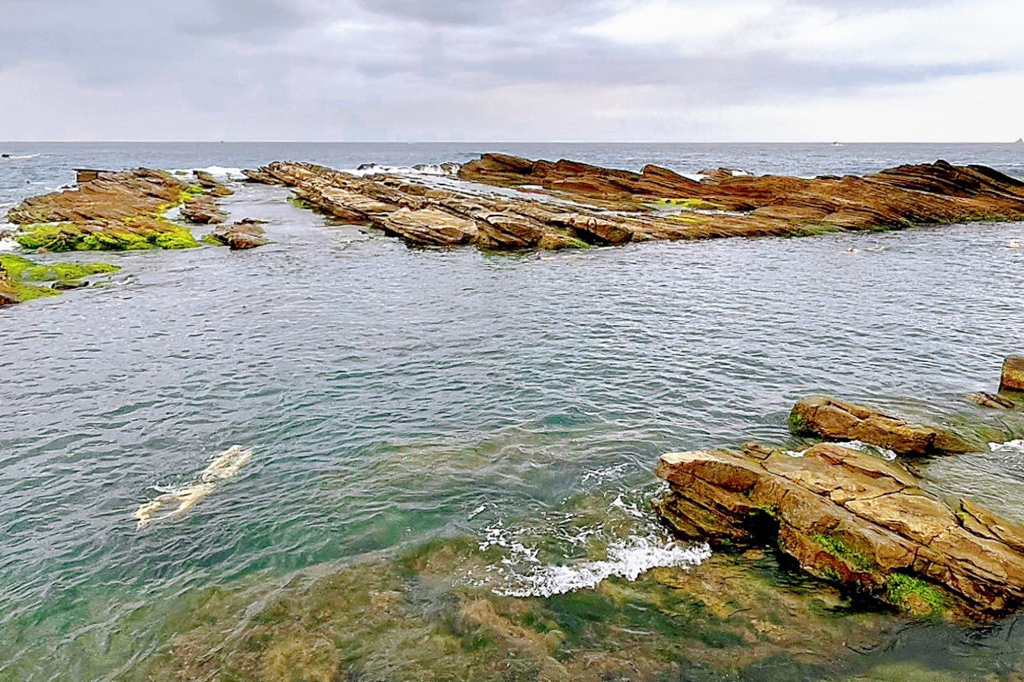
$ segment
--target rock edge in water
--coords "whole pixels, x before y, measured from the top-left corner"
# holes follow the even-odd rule
[[[824,395],[813,395],[800,400],[793,408],[787,421],[790,430],[797,436],[815,436],[829,440],[850,441],[856,440],[888,449],[899,455],[916,456],[970,452],[976,449],[960,437],[946,429],[928,425],[915,425],[886,414],[874,408],[844,401]]]
[[[654,505],[659,516],[676,534],[686,537],[736,542],[770,541],[812,575],[847,586],[914,614],[988,620],[1013,611],[1024,605],[1024,531],[965,499],[952,507],[920,489],[915,476],[895,462],[885,462],[869,454],[835,444],[821,443],[806,450],[801,458],[750,443],[741,451],[721,450],[672,453],[662,456],[655,473],[670,484],[670,493]]]
[[[552,249],[591,245],[611,245],[637,241],[697,239],[737,236],[802,236],[830,231],[891,229],[922,223],[942,223],[985,220],[1024,220],[1024,183],[985,166],[954,166],[946,162],[902,166],[866,176],[801,178],[714,173],[699,182],[653,165],[636,174],[568,161],[535,161],[499,154],[489,154],[460,168],[461,185],[389,175],[359,176],[308,163],[276,162],[244,174],[252,181],[289,187],[306,204],[347,223],[371,225],[414,246],[443,246],[473,244],[483,248],[529,248]],[[480,184],[524,190],[500,194],[480,188]]]

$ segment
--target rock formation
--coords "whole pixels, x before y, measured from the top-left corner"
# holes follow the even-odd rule
[[[0,306],[56,295],[62,290],[76,288],[87,285],[86,278],[96,275],[117,272],[120,268],[114,265],[103,263],[84,264],[64,262],[41,264],[14,254],[0,254]]]
[[[680,536],[738,543],[770,541],[814,576],[845,585],[915,614],[979,618],[997,617],[1024,605],[1024,531],[965,499],[952,506],[919,489],[916,477],[898,464],[834,444],[821,443],[808,449],[799,457],[750,443],[741,451],[722,450],[664,454],[656,473],[670,484],[670,493],[654,506],[664,522]]]
[[[1000,391],[1024,392],[1024,356],[1010,356],[1005,359],[1002,370],[1000,387]]]
[[[899,455],[920,456],[935,454],[968,452],[977,449],[948,430],[933,426],[915,425],[883,413],[873,408],[819,395],[802,399],[793,408],[788,419],[789,428],[797,436],[815,436],[829,440],[848,441],[857,440],[891,450]]]
[[[201,194],[184,202],[180,210],[182,217],[189,222],[197,224],[217,224],[224,223],[228,217],[227,213],[219,208],[213,197]]]
[[[824,177],[812,179],[741,174],[723,169],[698,182],[663,168],[647,165],[640,174],[568,161],[536,161],[489,153],[459,169],[460,184],[386,175],[356,176],[312,164],[277,162],[245,174],[252,181],[289,187],[306,204],[348,223],[372,225],[412,245],[427,246],[473,244],[485,248],[559,248],[671,239],[695,239],[736,236],[799,236],[839,230],[886,229],[920,223],[997,219],[1024,220],[1024,183],[982,166],[957,167],[944,162],[895,168],[864,177]],[[514,190],[488,191],[480,183]]]
[[[201,186],[187,184],[167,173],[145,169],[114,173],[101,173],[96,179],[82,184],[78,187],[29,199],[8,212],[8,220],[21,226],[13,236],[23,248],[56,251],[85,250],[111,250],[195,247],[197,243],[187,228],[160,218],[168,209],[205,196]]]
[[[260,225],[260,221],[249,219],[244,219],[229,226],[219,226],[203,239],[213,244],[229,246],[232,250],[242,250],[255,248],[268,244],[269,240],[265,237],[265,231]]]

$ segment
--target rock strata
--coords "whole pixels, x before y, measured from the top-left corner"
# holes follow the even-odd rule
[[[720,450],[665,454],[655,473],[670,484],[670,493],[654,506],[665,523],[680,536],[734,542],[770,541],[814,576],[844,585],[915,614],[978,618],[997,617],[1024,605],[1024,531],[966,499],[951,506],[920,489],[915,476],[899,465],[837,444],[820,443],[798,457],[750,443],[742,451]]]
[[[28,199],[8,212],[8,220],[20,226],[12,237],[24,248],[54,251],[147,249],[155,247],[168,248],[186,248],[198,245],[187,228],[160,218],[169,208],[180,205],[203,191],[163,172],[145,169],[115,173],[100,173],[96,179],[82,184],[78,187]]]
[[[180,211],[183,218],[192,223],[199,224],[218,224],[226,222],[229,214],[219,208],[213,197],[201,193],[186,201],[181,207]]]
[[[899,455],[920,456],[935,454],[970,452],[975,449],[963,439],[948,430],[933,426],[912,424],[867,406],[847,402],[826,396],[815,395],[802,399],[793,408],[788,419],[789,428],[795,435],[812,436],[839,441],[860,441],[891,450]]]
[[[268,244],[269,240],[265,236],[265,230],[260,226],[259,222],[248,219],[244,219],[229,226],[220,226],[212,231],[205,240],[215,244],[228,246],[233,250],[245,250],[259,247]]]
[[[569,161],[536,161],[500,154],[489,154],[460,168],[458,176],[464,183],[384,175],[358,176],[311,164],[278,162],[244,173],[252,181],[289,187],[307,205],[348,223],[374,226],[412,245],[437,246],[472,244],[485,248],[561,248],[590,245],[615,245],[638,241],[696,239],[737,236],[798,236],[838,230],[884,229],[925,223],[996,219],[1024,220],[1024,183],[982,166],[959,167],[943,162],[894,168],[864,177],[825,177],[813,179],[751,175],[724,169],[710,173],[698,182],[667,169],[648,165],[639,174]],[[516,190],[487,191],[481,184]]]

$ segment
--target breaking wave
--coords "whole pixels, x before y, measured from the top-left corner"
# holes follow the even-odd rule
[[[38,154],[16,155],[6,155],[0,156],[0,159],[5,160],[26,160],[36,158],[41,155],[37,153]]]
[[[203,168],[175,169],[170,169],[167,171],[177,176],[186,175],[192,175],[194,171],[200,171],[208,173],[218,179],[227,180],[236,180],[245,178],[244,177],[242,168],[228,167],[213,165]]]
[[[708,544],[688,546],[672,541],[666,543],[654,537],[636,537],[614,542],[608,546],[606,560],[589,561],[573,565],[538,565],[526,572],[509,576],[509,585],[494,590],[498,595],[518,597],[548,597],[577,590],[595,587],[604,580],[611,577],[621,577],[631,581],[637,580],[643,573],[657,567],[673,567],[688,568],[701,564],[711,556],[711,550]]]
[[[438,177],[455,177],[461,168],[460,164],[449,162],[439,164],[420,164],[413,166],[391,166],[372,163],[363,164],[354,169],[346,169],[345,172],[360,176],[368,176],[380,174],[429,176]]]
[[[988,443],[991,452],[1004,452],[1016,454],[1024,454],[1024,439],[1019,439],[1001,443]]]

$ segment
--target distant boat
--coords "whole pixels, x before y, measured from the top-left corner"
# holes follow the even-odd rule
[[[832,143],[832,146],[837,147],[845,146],[843,144],[837,141]]]

